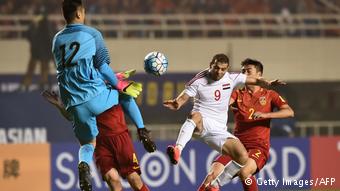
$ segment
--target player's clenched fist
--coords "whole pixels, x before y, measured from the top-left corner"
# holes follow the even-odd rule
[[[177,110],[179,109],[179,105],[177,101],[174,99],[172,100],[167,100],[163,102],[163,106],[164,106],[172,110]]]

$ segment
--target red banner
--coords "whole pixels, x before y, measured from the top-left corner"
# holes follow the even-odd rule
[[[340,137],[310,137],[311,151],[311,177],[314,181],[313,188],[320,189],[328,188],[331,189],[340,188]]]

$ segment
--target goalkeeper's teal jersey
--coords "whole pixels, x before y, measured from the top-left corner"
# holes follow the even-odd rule
[[[56,34],[53,40],[52,50],[57,70],[57,77],[61,98],[66,108],[84,103],[101,93],[105,89],[107,88],[97,69],[103,64],[109,64],[110,62],[108,51],[105,45],[101,34],[98,30],[82,24],[70,24]]]

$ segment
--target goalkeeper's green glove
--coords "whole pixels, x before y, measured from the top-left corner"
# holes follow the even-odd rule
[[[136,99],[142,90],[142,85],[143,84],[132,81],[120,80],[119,80],[117,85],[117,89],[122,93],[130,96]]]

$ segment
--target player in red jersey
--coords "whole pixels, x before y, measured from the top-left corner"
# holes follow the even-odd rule
[[[122,185],[120,181],[120,176],[127,179],[133,190],[138,191],[149,191],[148,187],[142,182],[140,175],[141,173],[138,161],[126,123],[123,110],[121,105],[116,105],[107,110],[96,117],[99,133],[96,140],[96,148],[94,154],[97,167],[103,178],[107,183],[111,191],[122,191]],[[64,108],[59,98],[54,92],[44,91],[42,95],[47,101],[56,106],[67,119],[72,120]]]
[[[97,167],[103,178],[108,184],[112,191],[122,190],[122,185],[120,181],[120,176],[125,179],[127,179],[133,190],[138,191],[150,191],[142,181],[140,175],[141,173],[138,161],[134,148],[126,123],[123,110],[121,105],[117,105],[104,112],[96,117],[99,132],[96,143],[96,149],[94,153],[95,160]]]
[[[235,125],[234,134],[243,144],[248,152],[249,159],[246,164],[241,170],[247,172],[247,174],[254,174],[261,170],[268,160],[270,145],[270,122],[272,118],[286,118],[294,116],[294,112],[288,104],[277,92],[254,85],[247,85],[243,88],[238,90],[234,90],[229,103],[234,113]],[[229,164],[232,160],[231,157],[224,155],[220,155],[212,164],[211,169],[204,181],[202,185],[210,185],[207,188],[198,190],[219,190],[217,186],[222,186],[232,179],[235,174],[226,174]],[[241,63],[242,69],[242,73],[244,73],[248,76],[257,77],[261,77],[263,73],[263,66],[261,62],[251,59],[246,59]],[[250,190],[254,191],[258,190],[254,176],[250,176],[247,182],[242,181],[244,190]],[[274,111],[274,107],[279,110]]]

